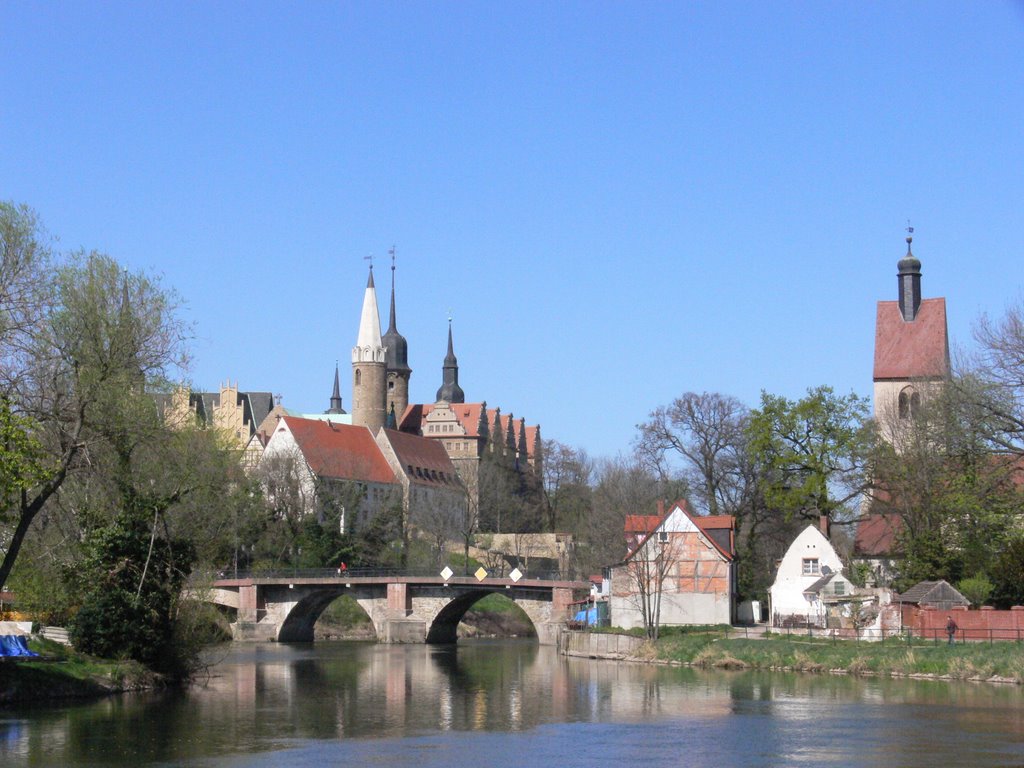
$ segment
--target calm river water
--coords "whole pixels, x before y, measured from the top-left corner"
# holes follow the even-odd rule
[[[1024,693],[1018,687],[763,673],[723,673],[564,658],[526,641],[463,642],[456,648],[345,643],[238,645],[221,651],[207,681],[183,693],[122,696],[81,705],[0,710],[0,766],[318,766],[526,768],[643,764],[645,768],[665,766],[1024,766]]]

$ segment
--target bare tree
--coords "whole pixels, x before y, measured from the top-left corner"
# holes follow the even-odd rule
[[[677,470],[677,461],[690,489],[692,501],[708,514],[733,513],[742,505],[746,490],[743,467],[746,439],[745,433],[749,410],[734,397],[717,393],[700,393],[686,392],[666,407],[660,407],[651,413],[648,421],[638,426],[639,433],[634,445],[639,459],[663,480],[669,479]]]
[[[647,637],[652,640],[658,640],[660,629],[662,597],[668,581],[677,574],[682,554],[682,538],[659,529],[643,540],[625,562],[625,571],[628,581],[628,598],[639,611]]]

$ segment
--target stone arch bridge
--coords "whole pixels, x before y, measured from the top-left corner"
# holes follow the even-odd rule
[[[217,579],[209,591],[206,600],[238,611],[232,629],[234,640],[269,640],[285,642],[312,641],[315,622],[326,607],[338,597],[348,595],[355,599],[371,618],[379,643],[455,643],[458,623],[473,604],[488,594],[498,593],[516,602],[533,622],[540,644],[555,644],[559,628],[566,624],[570,603],[589,593],[589,583],[525,578],[492,578],[391,575],[379,575],[322,571],[312,575],[259,576]]]

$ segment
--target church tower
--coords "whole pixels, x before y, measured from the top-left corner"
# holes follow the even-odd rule
[[[386,349],[386,412],[389,422],[393,412],[395,420],[400,420],[408,405],[409,399],[409,382],[412,371],[408,364],[408,351],[407,340],[398,331],[396,325],[395,284],[395,252],[393,247],[391,251],[392,263],[391,270],[392,274],[390,304],[390,320],[388,329],[383,338],[383,343]]]
[[[450,403],[465,403],[464,393],[458,382],[458,362],[453,350],[451,320],[449,319],[447,354],[443,364],[443,382],[437,393],[436,398],[437,402],[444,401]]]
[[[921,286],[921,262],[911,252],[912,236],[907,236],[907,254],[898,263],[898,301],[878,301],[877,309],[874,366],[874,414],[887,438],[898,450],[906,427],[928,398],[936,393],[950,375],[950,369],[945,298],[922,299]]]
[[[371,265],[364,298],[356,346],[352,350],[353,383],[352,398],[352,424],[358,426],[366,426],[375,434],[384,426],[386,417],[386,350],[381,338],[379,316],[372,269]]]

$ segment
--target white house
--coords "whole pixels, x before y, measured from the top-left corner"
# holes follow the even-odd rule
[[[819,623],[821,611],[820,600],[820,590],[812,589],[823,576],[840,573],[843,568],[843,563],[828,539],[817,526],[810,524],[800,533],[787,550],[778,568],[775,580],[769,590],[770,610],[773,625],[780,625],[788,621]]]

